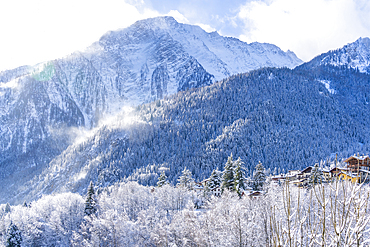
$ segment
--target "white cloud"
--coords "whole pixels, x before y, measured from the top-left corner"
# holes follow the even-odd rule
[[[82,50],[98,39],[107,31],[126,27],[140,19],[157,16],[159,12],[145,8],[139,12],[135,7],[120,0],[108,0],[104,1],[90,0],[81,0],[77,1],[71,0],[56,1],[44,0],[17,0],[13,1],[0,1],[0,9],[4,10],[0,16],[0,29],[2,33],[0,41],[0,71],[27,64],[31,65],[41,62],[61,57],[71,53],[77,50]]]
[[[326,51],[341,47],[347,43],[352,42],[361,36],[370,36],[370,32],[369,28],[370,22],[368,15],[370,8],[370,4],[365,1],[343,0],[274,0],[268,3],[257,1],[253,1],[241,7],[238,16],[243,21],[246,28],[245,32],[239,38],[248,42],[254,41],[271,43],[280,47],[285,50],[289,49],[294,51],[300,58],[307,61],[311,59],[315,56]]]
[[[366,0],[232,0],[228,1],[214,0],[212,2],[199,0],[108,0],[104,1],[96,0],[14,0],[10,1],[0,1],[0,8],[3,12],[0,16],[0,71],[23,65],[32,65],[64,56],[78,50],[83,50],[93,42],[97,41],[107,31],[126,27],[141,19],[163,15],[172,15],[178,22],[199,25],[208,32],[217,30],[222,35],[238,37],[243,40],[249,42],[255,41],[272,43],[280,47],[284,50],[293,50],[301,59],[308,60],[323,52],[340,47],[355,40],[359,37],[370,36],[370,1]]]
[[[197,25],[207,32],[211,32],[216,31],[216,29],[207,24],[198,23],[194,24]]]
[[[182,14],[177,10],[172,10],[170,11],[166,14],[165,15],[174,17],[176,21],[180,23],[184,23],[188,24],[189,22],[189,20]]]

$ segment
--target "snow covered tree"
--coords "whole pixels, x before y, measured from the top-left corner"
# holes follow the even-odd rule
[[[5,207],[5,213],[10,213],[11,212],[11,208],[8,202]]]
[[[16,225],[12,222],[11,222],[9,227],[7,231],[7,235],[6,246],[9,247],[20,247],[22,242],[22,237],[21,232]]]
[[[224,168],[223,175],[222,180],[223,178],[222,185],[222,190],[223,192],[226,188],[227,189],[231,191],[234,190],[234,165],[232,153],[231,154],[230,156],[229,156]]]
[[[237,161],[235,161],[234,178],[234,191],[236,191],[240,198],[245,188],[245,184],[244,179],[245,181],[243,169],[242,165],[243,163],[239,157]]]
[[[182,170],[182,174],[178,179],[178,181],[177,186],[180,187],[185,188],[189,190],[192,190],[194,185],[194,179],[192,177],[192,173],[185,167],[183,171]]]
[[[89,187],[88,188],[85,205],[85,209],[84,211],[87,216],[89,216],[93,215],[97,213],[97,205],[95,192],[93,184],[91,180]]]
[[[323,173],[321,169],[319,167],[317,163],[316,163],[314,167],[312,168],[311,173],[309,179],[309,184],[313,186],[316,184],[321,184],[323,181]]]
[[[258,191],[263,190],[264,185],[266,181],[266,178],[265,169],[262,164],[263,163],[259,162],[256,167],[254,172],[254,176],[253,177],[251,187],[254,189],[252,190]]]
[[[217,169],[216,170],[214,169],[211,174],[206,183],[204,187],[204,196],[207,197],[212,196],[210,195],[215,195],[215,192],[212,190],[216,190],[216,189],[221,187],[222,183],[222,172]]]
[[[158,187],[162,187],[163,185],[168,184],[167,177],[168,176],[166,176],[164,171],[162,171],[161,174],[158,179],[157,185]]]
[[[222,183],[222,176],[221,172],[217,169],[215,170],[213,170],[206,185],[207,185],[208,189],[212,190],[213,189],[220,187]]]

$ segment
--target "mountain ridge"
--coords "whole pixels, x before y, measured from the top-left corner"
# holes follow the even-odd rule
[[[345,86],[351,84],[355,88],[360,84],[368,91],[370,87],[370,76],[352,69],[322,65],[318,68],[309,70],[299,67],[293,70],[286,68],[264,68],[241,74],[235,75],[211,85],[181,92],[162,100],[138,106],[128,114],[124,112],[116,116],[115,120],[108,122],[84,142],[69,146],[61,155],[56,157],[42,174],[26,186],[30,188],[22,193],[31,199],[46,194],[70,191],[83,194],[91,180],[102,189],[119,181],[137,181],[145,185],[155,185],[160,171],[165,170],[169,181],[175,184],[184,167],[188,168],[198,181],[208,177],[213,169],[222,170],[228,156],[232,153],[234,157],[241,157],[247,170],[247,175],[251,175],[256,164],[261,161],[265,167],[271,171],[301,169],[337,154],[340,159],[357,152],[365,152],[370,149],[370,143],[366,138],[370,133],[370,123],[365,113],[369,111],[368,98]],[[332,92],[322,81],[333,82],[336,92]],[[345,85],[340,89],[337,84]],[[350,99],[359,96],[355,101]]]
[[[99,122],[121,110],[128,105],[137,105],[166,97],[179,91],[209,85],[232,74],[266,66],[292,67],[302,62],[290,53],[285,53],[273,45],[253,43],[248,44],[236,39],[223,37],[215,33],[207,33],[199,27],[178,23],[171,17],[158,17],[137,22],[128,28],[109,32],[82,52],[75,52],[65,57],[31,66],[24,66],[11,70],[0,72],[0,175],[4,183],[12,184],[12,178],[17,177],[26,180],[40,173],[52,159],[74,142],[74,136],[65,134],[72,128],[80,128],[92,129],[99,126]],[[1,194],[7,194],[6,190]]]
[[[370,38],[366,37],[362,38],[360,37],[354,42],[346,45],[340,48],[321,54],[317,56],[313,59],[305,64],[304,66],[316,67],[321,65],[344,66],[349,67],[347,68],[357,69],[361,72],[370,74]]]

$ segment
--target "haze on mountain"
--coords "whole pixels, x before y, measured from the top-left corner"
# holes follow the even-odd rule
[[[277,67],[294,67],[302,62],[292,51],[284,52],[274,45],[255,43],[248,44],[234,38],[220,36],[217,32],[207,33],[199,27],[177,23],[172,17],[158,17],[137,22],[128,28],[107,33],[83,52],[77,52],[63,58],[32,66],[25,66],[2,72],[0,76],[0,138],[0,174],[2,182],[8,186],[0,193],[5,200],[22,184],[13,182],[19,180],[23,182],[40,173],[54,157],[58,155],[75,141],[76,133],[99,126],[99,122],[130,106],[153,101],[181,91],[208,85],[234,74],[268,66]]]
[[[109,122],[95,130],[94,134],[82,142],[73,144],[51,161],[49,167],[19,190],[14,200],[31,200],[45,194],[68,191],[84,193],[90,181],[94,181],[101,189],[117,182],[134,180],[146,185],[154,185],[161,170],[167,170],[169,182],[175,183],[182,170],[187,167],[198,181],[208,177],[214,168],[222,169],[230,153],[235,157],[241,157],[250,175],[252,170],[259,161],[273,173],[290,169],[300,169],[313,164],[331,159],[337,154],[340,159],[357,152],[366,153],[370,144],[366,138],[370,133],[369,122],[365,114],[369,111],[369,86],[370,78],[367,73],[361,73],[359,67],[352,68],[350,63],[338,65],[325,63],[334,53],[328,52],[292,70],[288,68],[263,68],[235,75],[208,86],[187,90],[147,104],[140,105],[130,111],[124,110]],[[350,46],[359,51],[367,44],[367,38],[362,38]],[[346,55],[346,48],[335,52]]]

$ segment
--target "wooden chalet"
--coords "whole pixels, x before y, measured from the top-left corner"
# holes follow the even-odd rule
[[[248,196],[252,198],[257,198],[265,194],[260,191],[253,191],[249,193]]]
[[[207,183],[211,180],[209,179],[204,179],[203,181],[196,183],[195,184],[195,188],[194,186],[195,191],[197,191],[199,193],[204,191],[204,189],[207,185]],[[219,187],[216,187],[210,190],[210,191],[213,195],[218,197],[221,196],[222,193],[221,186],[217,186]]]
[[[352,173],[357,173],[361,170],[369,170],[370,162],[370,157],[366,155],[367,156],[363,155],[361,157],[358,153],[358,155],[354,155],[343,161],[346,163],[347,163],[347,168],[349,168]]]
[[[339,174],[343,169],[344,168],[336,167],[334,169],[333,167],[330,171],[332,177],[337,177]]]
[[[309,166],[307,167],[301,171],[301,177],[302,175],[301,179],[309,178],[311,174],[313,167],[314,166]]]
[[[370,164],[370,157],[367,155],[362,155],[356,154],[358,155],[353,155],[345,160],[343,161],[348,164],[347,165],[347,170],[346,175],[341,175],[340,178],[343,179],[350,180],[353,182],[363,182],[367,180],[369,180],[370,174],[370,168],[369,170]]]

